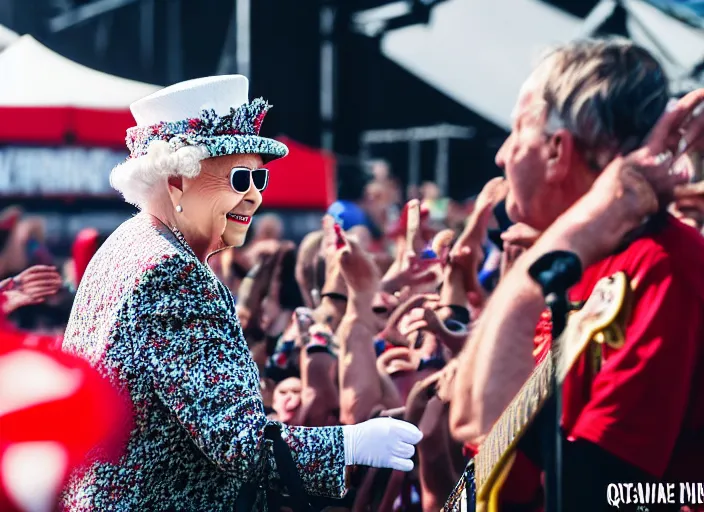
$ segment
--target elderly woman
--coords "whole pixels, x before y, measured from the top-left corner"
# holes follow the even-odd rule
[[[288,154],[284,144],[257,135],[269,106],[262,98],[248,102],[248,80],[241,76],[222,76],[189,81],[171,86],[133,104],[131,109],[138,126],[127,131],[130,159],[113,170],[111,184],[142,211],[117,229],[95,255],[80,283],[63,348],[82,356],[131,398],[135,422],[124,454],[118,463],[96,462],[70,480],[63,497],[64,507],[69,510],[266,510],[267,490],[280,491],[283,476],[278,473],[273,448],[283,439],[296,466],[306,493],[316,496],[339,497],[346,493],[345,466],[366,465],[409,471],[414,466],[410,459],[422,434],[410,424],[389,419],[374,420],[358,425],[324,428],[289,427],[266,419],[260,392],[259,375],[244,341],[231,294],[206,265],[209,256],[223,248],[241,246],[270,176],[263,164]]]

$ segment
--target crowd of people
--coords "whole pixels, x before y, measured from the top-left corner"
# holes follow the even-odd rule
[[[479,458],[503,445],[495,428],[516,405],[514,398],[544,363],[551,362],[562,379],[562,510],[569,512],[608,510],[606,486],[614,482],[704,482],[704,282],[703,91],[672,100],[661,66],[644,50],[624,41],[590,41],[567,44],[548,54],[525,83],[515,106],[513,130],[495,158],[506,177],[492,179],[467,206],[443,208],[432,183],[406,202],[386,168],[344,186],[320,225],[297,245],[284,239],[282,224],[274,214],[260,217],[245,243],[240,242],[262,197],[256,174],[267,158],[284,156],[281,147],[259,145],[257,151],[210,152],[196,160],[203,181],[218,176],[220,160],[245,210],[216,198],[213,209],[195,201],[215,183],[200,185],[186,150],[201,149],[191,142],[170,151],[156,129],[132,136],[132,157],[112,183],[143,212],[106,239],[92,229],[79,234],[69,261],[56,261],[44,245],[40,221],[10,207],[0,217],[0,398],[22,393],[2,379],[13,351],[30,348],[85,376],[83,401],[47,412],[49,421],[34,440],[59,439],[72,453],[45,492],[26,492],[26,486],[41,487],[46,479],[13,477],[10,463],[0,465],[0,504],[12,510],[49,510],[58,499],[66,510],[233,510],[253,478],[261,488],[283,471],[276,442],[264,449],[270,425],[280,427],[306,494],[331,498],[323,505],[341,510],[438,511],[466,478],[467,462],[476,455],[477,491],[489,477]],[[558,356],[551,354],[553,321],[532,270],[554,251],[566,251],[579,260],[580,274],[568,287],[570,304],[608,309],[618,292],[613,275],[625,274],[628,289],[616,315],[589,336],[587,348],[569,348],[594,318],[571,316]],[[535,415],[509,418],[522,426],[517,444],[503,446],[513,460],[502,476],[500,511],[542,511],[546,497],[540,472],[547,467],[539,434],[555,416],[555,399],[535,395]],[[0,407],[2,430],[13,434],[0,441],[0,458],[7,458],[12,444],[33,440],[22,429],[38,415],[21,418],[22,407]],[[195,210],[203,217],[213,210],[229,217],[215,245],[198,245]],[[150,182],[138,159],[160,156],[165,160],[152,182],[169,179],[159,200],[125,182]],[[120,447],[108,462],[84,459],[98,441]],[[704,495],[686,503],[656,504],[639,510],[702,510]],[[139,107],[133,111],[140,127],[161,122]],[[264,470],[258,454],[268,448],[277,459]],[[237,188],[236,173],[245,170],[253,183]],[[248,510],[266,508],[255,491]],[[218,283],[201,271],[198,261],[207,263]],[[338,454],[337,433],[344,435],[344,455]],[[380,417],[403,421],[374,423]],[[42,371],[40,363],[23,372]],[[246,344],[243,354],[233,340]],[[202,135],[209,145],[214,132]]]

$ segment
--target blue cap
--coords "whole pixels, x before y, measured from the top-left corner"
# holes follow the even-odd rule
[[[367,224],[367,218],[365,213],[359,206],[352,202],[343,200],[339,200],[331,204],[326,213],[334,218],[335,222],[340,225],[342,229],[346,231],[355,226]]]
[[[438,255],[430,248],[427,248],[422,251],[421,255],[421,259],[437,259]]]

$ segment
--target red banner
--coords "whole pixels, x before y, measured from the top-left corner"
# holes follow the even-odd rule
[[[14,107],[2,106],[0,110],[0,143],[17,143],[52,146],[65,144],[67,140],[81,146],[97,146],[115,148],[125,148],[125,131],[135,123],[129,110],[105,110],[69,107]]]
[[[328,153],[308,147],[284,137],[277,138],[289,146],[290,153],[287,157],[275,161],[268,165],[271,171],[269,186],[263,195],[263,208],[294,208],[320,210],[325,210],[335,200],[336,190],[336,165],[334,156]]]

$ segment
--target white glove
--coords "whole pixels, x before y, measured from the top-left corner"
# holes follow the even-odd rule
[[[374,419],[355,425],[343,426],[345,461],[346,465],[362,465],[383,468],[390,468],[402,471],[411,471],[414,465],[411,459],[415,452],[414,445],[418,443],[423,437],[419,429],[409,423],[391,418],[383,417]]]

